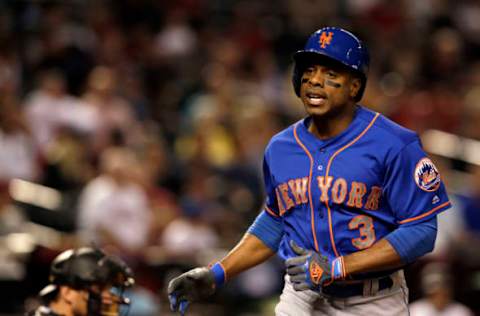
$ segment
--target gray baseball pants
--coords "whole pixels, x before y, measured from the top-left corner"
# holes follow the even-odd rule
[[[391,276],[393,284],[389,289],[378,290],[378,279],[373,279],[364,281],[364,291],[363,295],[354,296],[346,298],[338,298],[330,296],[326,296],[310,290],[304,291],[295,291],[287,275],[285,277],[285,285],[278,304],[275,309],[275,316],[352,316],[356,315],[361,316],[405,316],[409,315],[408,306],[408,290],[402,270],[394,273]]]

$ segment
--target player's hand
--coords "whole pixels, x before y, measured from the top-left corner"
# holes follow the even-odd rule
[[[290,244],[292,249],[298,256],[287,259],[285,263],[287,269],[287,273],[290,277],[293,287],[296,291],[311,290],[320,290],[322,286],[330,285],[335,280],[345,278],[345,273],[343,261],[343,257],[339,257],[332,261],[329,260],[328,257],[311,250],[307,250],[299,246],[291,239]]]
[[[170,307],[173,312],[179,311],[182,316],[185,314],[187,308],[190,303],[200,301],[205,299],[212,295],[215,291],[215,281],[213,273],[211,270],[205,267],[193,269],[171,280],[168,286],[168,294],[170,303]]]

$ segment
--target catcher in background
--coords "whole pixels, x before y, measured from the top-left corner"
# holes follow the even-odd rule
[[[293,88],[305,107],[307,116],[274,136],[265,149],[263,169],[266,200],[264,208],[237,246],[224,258],[212,266],[193,269],[172,280],[169,285],[168,290],[172,310],[184,313],[189,303],[209,296],[229,279],[277,254],[286,261],[285,288],[275,309],[276,316],[339,315],[408,315],[408,290],[403,273],[403,266],[432,251],[437,233],[437,214],[449,208],[450,203],[438,169],[424,151],[417,134],[398,125],[387,118],[358,104],[366,87],[369,62],[369,54],[365,44],[349,31],[335,27],[325,27],[312,34],[303,49],[294,54]]]
[[[129,304],[129,299],[123,296],[124,290],[134,284],[131,269],[119,258],[107,255],[99,249],[86,247],[64,251],[58,255],[51,264],[49,280],[51,284],[47,285],[39,294],[44,304],[26,315],[31,316],[111,316],[120,315],[120,306]]]

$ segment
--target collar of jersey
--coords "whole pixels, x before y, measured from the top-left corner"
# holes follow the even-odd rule
[[[365,121],[364,116],[366,111],[361,105],[357,105],[355,110],[354,117],[352,121],[346,129],[339,134],[333,137],[326,139],[320,139],[313,134],[307,129],[311,121],[311,115],[305,118],[298,122],[297,129],[298,134],[300,138],[305,144],[310,151],[314,151],[323,148],[327,147],[332,143],[336,142],[335,147],[339,146],[344,143],[349,141],[354,138],[365,128],[365,124],[361,124]]]

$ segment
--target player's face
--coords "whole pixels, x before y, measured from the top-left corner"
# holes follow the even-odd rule
[[[361,81],[349,71],[336,63],[323,60],[308,64],[303,73],[301,81],[301,85],[300,96],[308,114],[314,116],[325,116],[334,114],[340,112],[349,106],[353,106],[355,103],[354,99],[358,92],[361,86]]]
[[[87,316],[91,315],[112,316],[119,316],[119,309],[121,301],[120,297],[112,293],[110,287],[101,289],[97,286],[93,285],[89,290],[78,290],[70,289],[65,297],[65,299],[71,307],[72,315],[75,316]],[[89,310],[88,303],[90,295],[97,297],[99,301],[93,305],[99,306],[100,310],[94,310],[96,311]]]

